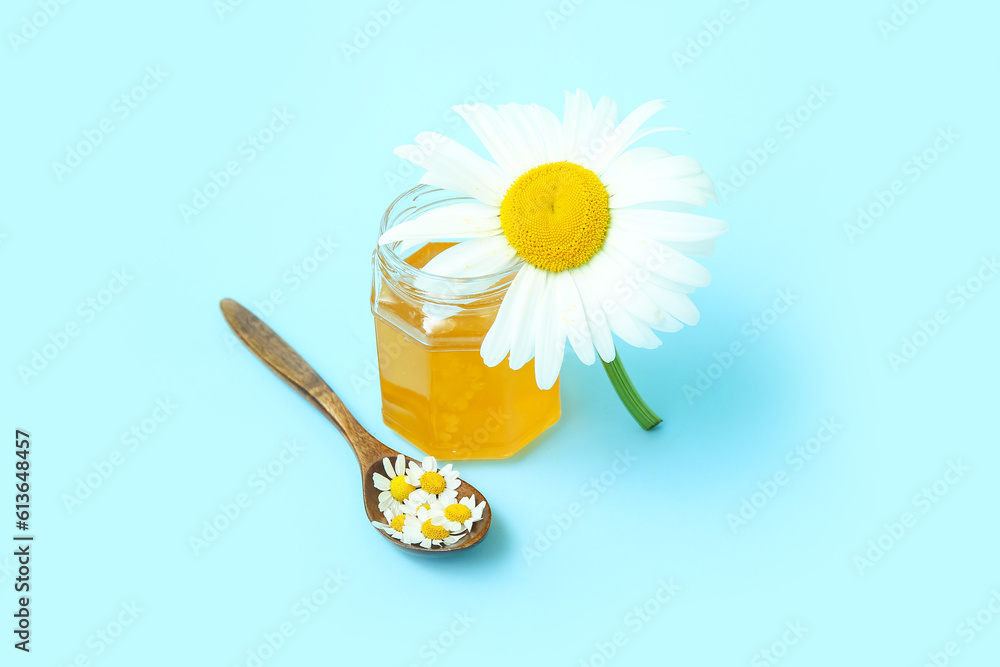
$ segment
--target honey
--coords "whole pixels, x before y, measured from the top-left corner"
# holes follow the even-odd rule
[[[444,459],[499,459],[514,455],[560,418],[558,381],[550,390],[540,390],[535,383],[533,360],[518,370],[511,370],[506,360],[491,368],[483,363],[479,350],[482,340],[494,320],[505,286],[492,283],[466,298],[433,299],[433,293],[413,287],[419,283],[419,268],[451,243],[428,243],[403,259],[397,256],[390,259],[384,245],[376,254],[372,304],[378,353],[383,419],[386,424],[425,453]]]

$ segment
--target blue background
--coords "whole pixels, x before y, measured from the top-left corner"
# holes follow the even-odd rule
[[[996,215],[985,196],[995,189],[998,5],[968,0],[899,4],[895,19],[892,0],[839,2],[507,2],[482,5],[413,1],[346,3],[189,0],[155,5],[117,1],[50,3],[48,19],[33,0],[12,0],[2,10],[3,159],[0,273],[3,318],[0,428],[32,433],[33,651],[23,656],[5,630],[2,664],[244,665],[283,624],[294,631],[264,665],[326,665],[368,660],[387,665],[474,664],[925,665],[929,654],[964,667],[995,665],[1000,649],[997,397],[1000,280],[983,281],[1000,246]],[[615,98],[622,113],[653,97],[672,100],[655,121],[690,130],[656,137],[658,145],[699,158],[725,195],[708,213],[731,222],[709,265],[714,283],[694,295],[703,319],[654,350],[621,350],[634,381],[667,422],[642,433],[617,402],[600,368],[569,360],[562,371],[562,422],[510,461],[462,463],[459,470],[491,499],[495,522],[483,546],[447,559],[418,558],[387,546],[363,518],[357,466],[335,429],[230,337],[216,304],[228,295],[257,310],[312,363],[375,436],[411,455],[417,452],[381,423],[369,298],[370,258],[381,212],[418,178],[391,150],[430,128],[479,147],[447,108],[463,101],[542,103],[560,113],[564,89]],[[206,547],[196,550],[189,541],[243,493],[252,501]],[[68,174],[52,166],[102,123],[113,130]],[[196,216],[181,212],[230,160],[240,168]],[[294,117],[256,154],[241,144],[270,124],[276,109]],[[13,558],[0,556],[0,610],[14,613]],[[253,476],[282,452],[285,440],[302,448],[270,483]],[[344,52],[373,14],[392,19],[354,53]],[[13,454],[6,450],[2,499],[13,506]],[[890,204],[858,235],[858,207],[878,212],[879,197]],[[305,618],[298,601],[314,594],[324,602]],[[330,571],[345,579],[332,595],[321,591]],[[799,463],[794,449],[811,445],[815,454]],[[781,289],[792,306],[771,312]],[[148,432],[133,449],[130,428]]]

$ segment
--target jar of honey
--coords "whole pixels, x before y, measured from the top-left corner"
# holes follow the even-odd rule
[[[518,370],[510,370],[507,360],[492,368],[485,365],[479,351],[484,337],[493,322],[502,299],[518,269],[490,275],[451,279],[420,270],[428,261],[453,243],[432,242],[416,245],[409,241],[380,245],[374,253],[372,303],[378,354],[383,422],[427,454],[443,459],[499,459],[514,455],[560,418],[559,381],[549,391],[537,388],[532,360]],[[391,227],[413,219],[434,208],[474,200],[421,185],[397,198],[382,218],[380,235]]]

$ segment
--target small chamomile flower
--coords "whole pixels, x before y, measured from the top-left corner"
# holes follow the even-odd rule
[[[402,529],[406,516],[405,514],[393,514],[390,510],[386,509],[383,513],[387,523],[372,522],[373,526],[382,530],[395,539],[399,540],[403,539]]]
[[[446,528],[433,523],[430,517],[431,509],[421,506],[416,509],[416,514],[406,514],[402,529],[403,536],[402,541],[408,544],[419,544],[422,548],[430,549],[435,546],[450,546],[462,538],[454,535]]]
[[[474,496],[464,498],[459,502],[448,504],[440,503],[439,507],[432,507],[428,513],[434,524],[444,526],[453,534],[460,534],[466,531],[470,531],[475,522],[480,521],[486,504],[485,500],[476,505]]]
[[[408,483],[406,479],[406,458],[400,454],[396,459],[394,465],[389,458],[383,458],[383,465],[388,477],[384,476],[379,473],[373,473],[373,482],[376,488],[381,492],[378,497],[380,511],[388,510],[394,515],[401,513],[401,505],[417,487]]]
[[[458,471],[454,470],[451,464],[447,464],[439,469],[436,460],[433,456],[426,456],[420,466],[414,461],[410,461],[405,480],[407,484],[433,495],[446,504],[454,501],[457,497],[457,489],[460,484]]]
[[[421,489],[415,489],[405,501],[401,505],[400,511],[404,514],[416,515],[418,509],[422,508],[426,510],[439,509],[443,509],[446,505],[434,496]]]

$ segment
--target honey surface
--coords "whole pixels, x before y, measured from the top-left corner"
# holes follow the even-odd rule
[[[558,383],[550,390],[542,391],[535,385],[533,360],[517,371],[510,370],[506,360],[491,369],[483,363],[477,345],[463,349],[442,349],[433,347],[437,336],[442,341],[458,338],[481,339],[495,318],[496,308],[483,312],[470,309],[449,317],[444,332],[428,334],[431,346],[423,344],[377,316],[375,320],[384,422],[426,453],[445,459],[505,458],[514,454],[557,420],[560,414]],[[418,331],[436,331],[419,308],[401,301],[395,293],[383,287],[376,307],[385,316],[399,319]],[[431,243],[406,259],[410,264],[418,268],[451,244]]]

